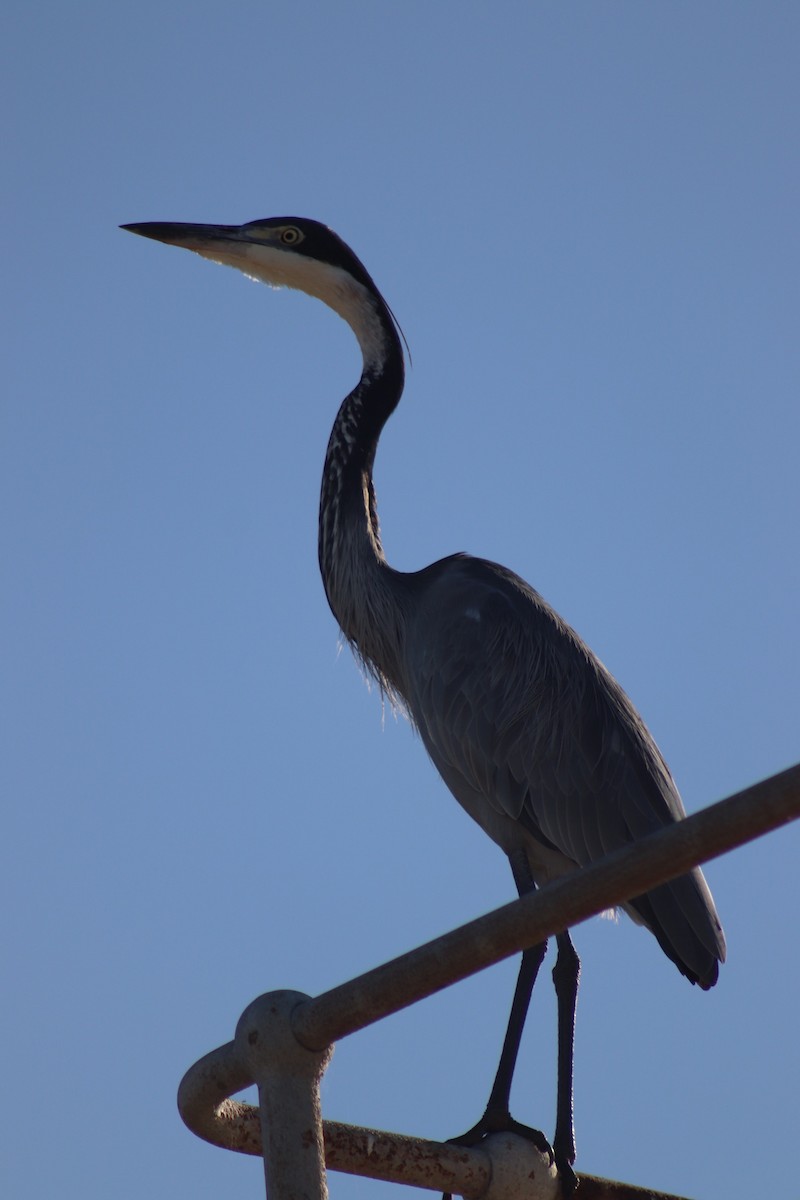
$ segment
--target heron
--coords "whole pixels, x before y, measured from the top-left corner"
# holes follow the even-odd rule
[[[581,638],[526,581],[497,563],[458,552],[412,573],[394,570],[384,556],[372,473],[379,439],[404,390],[405,357],[398,322],[362,262],[338,235],[317,220],[278,216],[237,226],[150,222],[122,226],[136,234],[190,250],[273,286],[299,289],[323,301],[351,326],[364,359],[359,381],[341,403],[330,434],[322,475],[318,539],[319,564],[327,600],[347,643],[383,693],[409,716],[441,778],[463,808],[505,853],[521,896],[686,816],[678,790],[657,745],[625,692]],[[546,952],[546,942],[523,951],[501,1055],[485,1112],[473,1127],[454,1141],[471,1146],[495,1132],[512,1130],[531,1138],[552,1156],[568,1194],[576,1187],[573,1082],[575,1019],[580,963],[567,928],[556,935],[557,954],[552,972],[557,1000],[556,1123],[551,1147],[540,1132],[514,1120],[509,1112],[512,1081],[534,983]],[[691,983],[710,990],[725,958],[724,934],[706,881],[698,868],[623,905],[626,912],[654,935],[663,952]]]

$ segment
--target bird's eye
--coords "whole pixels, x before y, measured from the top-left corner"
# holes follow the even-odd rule
[[[299,229],[293,226],[285,227],[281,232],[280,237],[281,242],[285,245],[294,245],[300,242],[303,236]]]

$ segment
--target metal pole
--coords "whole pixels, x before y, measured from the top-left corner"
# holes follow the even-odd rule
[[[800,764],[720,802],[617,853],[464,926],[314,999],[297,992],[275,992],[257,999],[240,1018],[235,1040],[201,1058],[184,1076],[177,1100],[183,1121],[194,1133],[217,1145],[251,1154],[264,1153],[269,1200],[326,1200],[322,1131],[319,1110],[319,1081],[332,1052],[332,1042],[593,915],[651,889],[701,863],[800,817]],[[346,1170],[343,1140],[357,1150],[358,1173],[406,1182],[484,1200],[504,1194],[500,1178],[519,1147],[482,1144],[480,1148],[455,1147],[327,1122],[324,1147],[331,1166]],[[587,1196],[629,1198],[657,1195],[587,1176]],[[259,1084],[260,1110],[229,1098],[255,1082]],[[540,1172],[541,1187],[551,1186]]]
[[[294,1009],[309,998],[300,992],[276,991],[259,997],[248,1006],[238,1022],[234,1042],[237,1052],[258,1086],[262,1149],[268,1200],[328,1200],[319,1094],[320,1080],[333,1052],[330,1045],[320,1052],[309,1051],[298,1043],[291,1030],[291,1016]]]
[[[586,919],[680,875],[698,865],[800,816],[800,764],[631,844],[595,864],[583,868],[327,992],[296,1008],[291,1022],[298,1040],[311,1049],[325,1046]]]

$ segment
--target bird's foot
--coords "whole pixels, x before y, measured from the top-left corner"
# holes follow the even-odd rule
[[[573,1168],[576,1156],[574,1129],[570,1113],[570,1119],[566,1126],[566,1132],[561,1123],[557,1120],[555,1135],[553,1142],[553,1151],[554,1159],[562,1186],[562,1194],[565,1200],[572,1196],[578,1186],[578,1180]]]
[[[506,1109],[498,1111],[488,1108],[480,1120],[470,1129],[463,1134],[447,1140],[451,1144],[470,1147],[478,1144],[493,1133],[512,1132],[533,1143],[539,1151],[549,1158],[551,1163],[555,1161],[555,1156],[552,1148],[544,1134],[540,1131],[516,1121]]]
[[[492,1134],[510,1132],[518,1135],[529,1141],[556,1166],[561,1184],[564,1200],[569,1200],[578,1186],[578,1180],[571,1163],[554,1150],[545,1136],[541,1131],[525,1125],[515,1120],[506,1109],[498,1110],[488,1109],[474,1126],[461,1135],[447,1140],[449,1144],[471,1147],[479,1144]],[[444,1194],[442,1200],[452,1200],[451,1196]]]
[[[567,1161],[562,1160],[556,1151],[554,1158],[562,1190],[562,1197],[567,1200],[572,1196],[578,1187],[579,1181],[571,1163]]]

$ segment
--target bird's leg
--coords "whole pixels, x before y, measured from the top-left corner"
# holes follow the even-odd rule
[[[523,1030],[534,984],[547,948],[546,941],[523,952],[509,1020],[498,1067],[485,1112],[479,1121],[463,1135],[447,1140],[456,1145],[473,1146],[493,1132],[514,1132],[528,1139],[544,1154],[553,1158],[553,1151],[543,1133],[513,1120],[509,1111],[511,1086]],[[446,1192],[441,1200],[452,1200],[452,1196]]]
[[[485,1112],[478,1125],[483,1127],[485,1131],[507,1130],[512,1120],[510,1116],[510,1093],[524,1026],[534,985],[548,946],[545,941],[523,952],[507,1029],[495,1078]]]
[[[551,1148],[543,1134],[514,1120],[510,1114],[510,1093],[524,1026],[534,985],[547,949],[546,941],[526,949],[523,953],[508,1024],[498,1067],[487,1105],[483,1115],[476,1125],[459,1137],[450,1140],[456,1144],[474,1145],[490,1133],[512,1131],[528,1138],[544,1153],[551,1154]],[[526,854],[510,855],[510,862],[519,894],[523,895],[535,889]]]
[[[552,974],[556,993],[558,1018],[558,1067],[556,1124],[553,1148],[556,1164],[563,1181],[565,1194],[570,1194],[578,1184],[572,1167],[576,1157],[573,1114],[573,1078],[575,1021],[580,961],[567,931],[557,935],[558,954]]]

